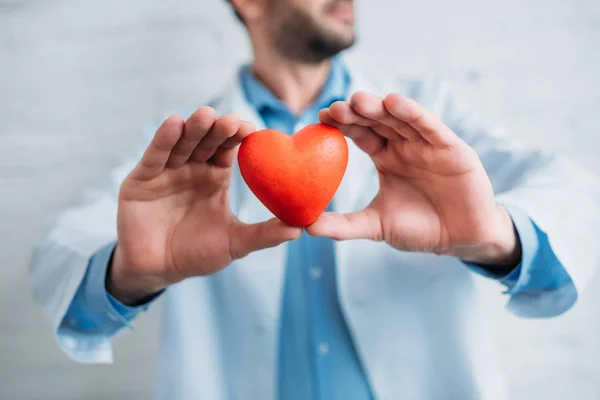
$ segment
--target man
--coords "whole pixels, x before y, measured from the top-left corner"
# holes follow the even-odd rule
[[[35,297],[52,323],[61,348],[76,361],[90,363],[112,362],[111,340],[161,296],[164,310],[156,394],[160,399],[458,399],[506,399],[473,283],[474,271],[505,284],[509,311],[524,317],[552,317],[571,308],[599,258],[600,187],[594,178],[554,155],[521,146],[504,134],[475,125],[440,92],[422,81],[392,80],[379,85],[337,54],[354,43],[353,2],[345,0],[231,0],[233,7],[250,34],[254,58],[210,107],[200,107],[186,119],[172,115],[159,126],[142,155],[135,155],[113,173],[111,189],[93,191],[80,206],[63,212],[39,241],[31,264]],[[254,130],[267,127],[290,133],[318,120],[337,127],[349,138],[350,158],[347,173],[329,210],[304,231],[275,220],[246,187],[235,164],[237,145]]]

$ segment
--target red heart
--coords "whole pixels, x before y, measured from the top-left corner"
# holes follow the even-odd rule
[[[242,177],[255,195],[275,216],[288,225],[302,227],[312,224],[324,212],[338,188],[345,173],[348,161],[348,146],[342,133],[336,128],[322,124],[312,124],[290,136],[275,130],[263,130],[252,133],[241,144],[238,154],[238,161]]]

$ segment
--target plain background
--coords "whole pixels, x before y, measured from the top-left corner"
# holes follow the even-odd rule
[[[223,0],[0,0],[0,399],[151,399],[160,306],[138,320],[136,331],[116,340],[116,364],[109,366],[77,366],[58,350],[51,332],[30,296],[27,264],[32,243],[52,214],[76,202],[85,186],[98,182],[126,151],[143,125],[164,112],[182,105],[202,105],[248,54],[247,41]],[[457,94],[490,122],[500,123],[528,141],[561,151],[600,173],[600,136],[600,0],[418,0],[364,0],[358,4],[360,41],[355,51],[366,60],[388,71],[441,76],[453,85]],[[520,320],[504,313],[500,287],[485,281],[482,287],[491,306],[494,325],[514,399],[600,399],[600,318],[598,310],[600,281],[596,279],[574,310],[554,320]]]

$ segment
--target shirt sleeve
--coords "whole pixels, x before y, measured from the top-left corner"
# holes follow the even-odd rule
[[[485,277],[497,280],[507,288],[503,293],[511,296],[507,307],[512,311],[525,317],[550,317],[568,310],[573,304],[577,297],[575,288],[568,273],[553,251],[547,235],[528,217],[526,213],[517,207],[511,206],[505,206],[512,219],[522,246],[522,259],[520,264],[507,274],[496,274],[493,269],[472,263],[465,263],[471,270]],[[559,296],[546,306],[538,301],[544,293],[550,291],[556,292]],[[547,312],[540,312],[540,306],[542,311],[547,308]],[[531,309],[526,304],[532,304]],[[535,303],[535,312],[533,308]]]
[[[64,317],[59,326],[57,333],[59,343],[64,350],[72,356],[82,362],[86,361],[86,349],[81,347],[77,338],[82,335],[96,337],[99,341],[109,339],[126,329],[133,330],[132,323],[140,312],[148,310],[152,303],[159,297],[160,293],[152,297],[142,304],[135,307],[128,306],[120,302],[107,292],[105,283],[107,271],[116,243],[112,242],[98,250],[90,259],[87,270]],[[113,359],[105,361],[110,363]]]

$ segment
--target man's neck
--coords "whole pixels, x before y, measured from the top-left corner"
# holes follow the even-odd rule
[[[319,94],[325,83],[329,73],[331,61],[329,60],[315,64],[302,63],[285,59],[276,55],[266,56],[261,56],[255,53],[254,61],[252,65],[253,73],[272,93],[286,104],[292,112],[299,114],[311,104]]]

